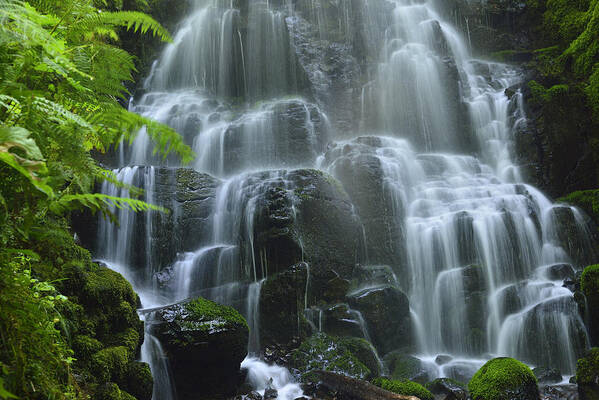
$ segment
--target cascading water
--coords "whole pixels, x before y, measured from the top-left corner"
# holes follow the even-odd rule
[[[235,307],[247,317],[250,328],[249,354],[260,356],[260,294],[263,283],[291,257],[263,244],[256,225],[268,199],[283,204],[290,213],[273,217],[271,223],[277,227],[297,218],[296,203],[307,195],[299,188],[307,178],[293,169],[317,167],[337,178],[353,203],[351,216],[360,219],[364,248],[354,259],[363,264],[388,264],[394,279],[383,284],[401,288],[409,297],[414,335],[414,350],[434,375],[466,379],[491,356],[507,354],[534,365],[556,366],[572,375],[577,357],[589,343],[571,291],[562,287],[563,276],[551,271],[561,268],[580,269],[592,251],[582,217],[576,209],[553,204],[534,188],[521,182],[519,170],[511,161],[512,131],[526,120],[517,88],[509,99],[505,90],[520,83],[519,71],[507,65],[471,59],[464,38],[437,11],[434,0],[367,0],[330,3],[326,0],[304,2],[211,0],[197,3],[146,79],[143,95],[132,101],[131,110],[173,126],[198,154],[192,168],[217,178],[197,174],[205,186],[185,183],[201,206],[193,213],[198,237],[161,238],[160,230],[169,224],[182,231],[190,226],[177,225],[189,199],[164,198],[164,188],[175,180],[177,160],[155,158],[148,136],[142,131],[131,146],[121,146],[119,180],[146,189],[146,199],[174,210],[170,218],[151,213],[144,217],[117,210],[119,226],[100,220],[97,256],[124,273],[142,295],[143,306],[150,309],[199,295]],[[250,369],[249,381],[262,391],[272,376],[282,398],[294,399],[301,392],[286,370],[249,357],[242,366]],[[168,369],[157,340],[148,331],[142,354],[157,376],[154,400],[173,398]],[[331,64],[339,60],[375,59],[379,62],[362,62],[360,81],[343,69],[335,79],[335,67],[315,67],[305,37],[324,47],[334,40],[342,44],[328,48]],[[361,175],[371,167],[386,209],[373,209],[359,198]],[[343,98],[352,97],[352,122],[338,123],[340,106],[327,101],[321,92],[333,89]],[[327,329],[321,311],[308,302],[309,268],[303,303],[315,330]],[[577,246],[565,244],[559,226],[569,220]],[[368,327],[358,310],[355,315],[363,336],[370,340]],[[104,185],[103,193],[127,196],[127,190]],[[450,355],[454,360],[439,367],[434,361],[438,354]],[[375,290],[382,285],[362,282],[355,292]],[[298,260],[310,259],[299,236]],[[152,312],[144,312],[147,326],[151,326]],[[337,78],[349,83],[347,88],[333,83]]]

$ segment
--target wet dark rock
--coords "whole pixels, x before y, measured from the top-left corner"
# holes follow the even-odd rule
[[[391,286],[382,286],[374,288],[367,289],[348,295],[347,299],[350,306],[361,312],[366,324],[374,345],[383,354],[399,348],[405,347],[411,345],[411,322],[408,298],[402,291],[395,287]]]
[[[391,379],[398,380],[407,379],[422,384],[429,382],[434,375],[433,375],[426,369],[421,361],[415,357],[403,353],[398,351],[394,351],[386,355],[383,360],[389,372]]]
[[[359,264],[354,267],[351,283],[352,289],[358,289],[361,287],[368,287],[384,285],[397,286],[399,283],[391,267],[384,265],[361,265]]]
[[[483,333],[486,329],[487,311],[487,289],[484,271],[482,267],[478,265],[470,265],[462,269],[462,273],[466,314],[468,318],[468,333],[466,339],[468,345],[468,349],[473,353],[480,353],[484,348],[486,339]],[[451,311],[447,309],[445,315],[451,318]],[[445,340],[452,341],[449,337]],[[445,319],[448,323],[450,319]]]
[[[405,233],[402,225],[406,204],[395,204],[395,199],[390,195],[385,185],[383,167],[376,154],[378,148],[384,146],[380,137],[362,137],[345,144],[338,144],[331,147],[325,155],[325,165],[329,167],[332,173],[343,185],[354,205],[364,227],[364,235],[366,239],[366,250],[370,264],[388,265],[399,268],[404,265],[405,256],[403,248],[400,244],[405,241]],[[401,276],[402,270],[398,270],[398,275]]]
[[[263,400],[273,400],[277,398],[278,396],[278,392],[273,386],[273,380],[271,377],[270,380],[267,384],[263,398],[265,399]]]
[[[573,209],[568,206],[556,206],[551,209],[549,215],[555,227],[555,236],[551,239],[555,240],[555,244],[561,246],[572,258],[575,266],[579,268],[592,264],[594,260],[594,255],[585,226],[580,224]]]
[[[541,386],[540,390],[541,400],[579,400],[579,395],[577,390],[577,386],[573,384],[565,384],[561,385],[551,385]]]
[[[522,165],[521,170],[526,180],[555,198],[580,190],[596,189],[597,185],[597,171],[595,161],[595,153],[592,140],[597,129],[592,120],[587,117],[590,111],[585,95],[582,89],[572,87],[567,91],[543,101],[530,89],[530,83],[522,86],[527,117],[526,125],[515,132],[515,150],[518,164]],[[545,80],[540,72],[534,70],[529,78],[542,83],[547,89],[556,83]]]
[[[241,315],[233,309],[204,299],[200,298],[192,301],[173,305],[158,310],[152,327],[154,333],[161,342],[171,365],[176,390],[179,398],[200,399],[210,396],[220,396],[233,395],[242,382],[240,371],[241,361],[246,357],[249,332],[247,324]]]
[[[332,117],[332,121],[336,128],[341,132],[353,130],[357,124],[355,113],[356,101],[355,93],[359,88],[360,68],[358,62],[352,53],[352,46],[344,42],[343,38],[338,37],[339,41],[329,40],[320,40],[317,29],[308,20],[296,15],[286,19],[287,24],[298,61],[308,78],[314,96],[320,105],[324,107],[327,114]],[[300,2],[297,6],[301,9],[304,5]]]
[[[322,330],[328,334],[335,336],[347,336],[362,337],[363,335],[362,328],[358,317],[355,310],[351,310],[347,304],[338,304],[323,310]]]
[[[154,173],[155,193],[151,202],[171,210],[177,208],[177,213],[151,213],[147,216],[140,216],[135,219],[135,227],[129,245],[134,249],[132,265],[135,269],[148,271],[169,265],[176,259],[178,253],[197,250],[203,242],[209,239],[212,233],[209,222],[216,194],[216,189],[220,182],[211,176],[186,168],[148,167],[139,167],[133,185],[145,189],[146,175]],[[158,280],[161,285],[168,285],[170,273],[161,274]],[[150,240],[146,239],[151,228]]]
[[[568,365],[566,356],[554,351],[559,345],[562,332],[561,327],[541,325],[541,321],[546,321],[557,313],[570,316],[570,329],[569,333],[570,345],[577,359],[584,354],[588,339],[585,326],[577,319],[578,306],[572,298],[566,296],[542,302],[528,311],[524,316],[523,325],[519,342],[527,345],[519,345],[518,350],[521,360],[540,365]],[[544,326],[543,335],[537,333]]]
[[[548,279],[553,280],[565,280],[572,281],[575,277],[575,272],[573,267],[569,264],[565,264],[555,264],[548,267],[545,272]]]
[[[322,153],[329,140],[329,134],[326,116],[313,104],[298,100],[282,100],[266,104],[261,110],[267,113],[260,118],[266,121],[261,121],[258,125],[253,118],[242,118],[232,123],[226,131],[222,145],[224,157],[223,162],[224,173],[229,174],[239,173],[252,167],[253,158],[248,156],[248,135],[256,135],[257,132],[271,137],[272,142],[253,143],[257,145],[270,146],[269,151],[264,153],[263,159],[258,161],[264,165],[278,167],[304,165],[313,165],[318,155]],[[259,141],[262,136],[257,136],[249,140]]]
[[[259,272],[264,271],[269,275],[284,271],[290,266],[305,260],[310,264],[310,299],[309,303],[313,303],[327,293],[330,281],[335,274],[341,277],[350,276],[360,248],[360,225],[353,212],[351,203],[343,189],[335,179],[325,173],[314,170],[297,170],[289,172],[277,171],[281,179],[272,179],[272,173],[257,173],[250,178],[265,186],[262,190],[264,194],[255,199],[256,208],[253,224],[254,237],[253,241],[254,257]]]
[[[246,397],[247,400],[262,400],[263,398],[263,396],[259,393],[255,391],[251,391]]]
[[[305,263],[298,263],[287,270],[271,277],[263,284],[260,294],[260,325],[262,345],[273,345],[283,343],[287,343],[295,337],[303,338],[309,335],[310,330],[304,315],[306,287],[307,282],[309,265]]]
[[[448,355],[438,355],[435,359],[435,363],[438,365],[444,365],[452,361],[453,359],[453,357]]]
[[[427,384],[426,387],[429,391],[436,395],[443,395],[440,397],[444,400],[466,400],[468,397],[468,393],[464,384],[451,379],[445,378],[439,378]]]
[[[537,367],[532,370],[537,379],[540,384],[547,384],[558,383],[562,381],[562,376],[559,370],[553,368],[541,367]]]
[[[366,340],[359,338],[344,338],[334,337],[321,333],[317,333],[302,343],[300,347],[292,352],[289,358],[289,365],[302,381],[317,383],[318,379],[316,373],[321,370],[339,373],[361,379],[369,379],[379,375],[379,365],[373,348]]]

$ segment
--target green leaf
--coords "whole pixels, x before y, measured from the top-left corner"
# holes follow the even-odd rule
[[[56,214],[60,214],[80,208],[87,208],[96,211],[100,211],[110,215],[112,208],[123,209],[127,209],[136,212],[155,211],[169,213],[168,209],[139,200],[112,196],[95,193],[93,194],[87,194],[65,195],[50,204],[50,210]]]
[[[18,399],[18,397],[11,393],[7,391],[4,387],[4,382],[2,378],[0,378],[0,398],[5,399]]]
[[[46,173],[46,166],[42,154],[35,141],[29,137],[29,131],[21,127],[6,127],[0,127],[0,161],[11,167],[28,179],[31,184],[39,190],[43,192],[48,196],[53,196],[53,189],[45,183],[38,177],[38,173]],[[14,151],[20,151],[22,155],[14,153]]]

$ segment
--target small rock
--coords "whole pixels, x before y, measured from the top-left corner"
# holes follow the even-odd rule
[[[452,361],[453,359],[454,358],[448,355],[438,355],[435,360],[435,363],[438,365],[444,365]]]
[[[263,395],[264,400],[272,400],[277,399],[278,395],[278,391],[273,387],[273,378],[270,378],[265,390],[264,397]]]
[[[443,395],[439,398],[446,400],[466,400],[468,396],[464,386],[460,384],[456,381],[446,378],[441,378],[433,381],[426,385],[426,388],[436,395]]]
[[[537,367],[532,370],[537,379],[540,384],[545,384],[558,383],[562,381],[562,375],[557,369],[553,368],[541,367]]]
[[[263,400],[263,396],[259,393],[256,391],[251,391],[246,397],[247,400]]]

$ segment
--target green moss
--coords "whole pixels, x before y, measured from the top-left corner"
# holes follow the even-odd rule
[[[101,308],[106,308],[110,306],[122,306],[122,302],[124,301],[134,306],[138,304],[138,299],[130,283],[123,278],[119,273],[110,269],[101,267],[92,270],[85,273],[87,278],[85,282],[84,289],[85,297],[83,299],[88,305]],[[129,310],[133,309],[130,306]]]
[[[323,333],[317,333],[309,338],[300,345],[300,347],[292,352],[290,362],[294,368],[298,369],[302,374],[302,380],[307,381],[318,380],[314,372],[320,370],[329,371],[346,375],[361,379],[365,379],[371,376],[371,371],[358,356],[364,357],[363,350],[364,343],[359,342],[346,338],[342,339],[329,336]],[[358,348],[357,354],[352,353],[352,349],[356,351]]]
[[[130,359],[128,349],[122,346],[103,349],[92,356],[90,369],[98,382],[119,381],[123,381],[128,370],[128,366]]]
[[[391,373],[390,377],[395,380],[409,379],[416,375],[421,369],[421,361],[415,357],[398,352],[393,352],[385,356],[385,361]]]
[[[127,348],[131,357],[135,357],[135,355],[142,341],[139,333],[137,329],[132,328],[128,328],[126,331],[119,333],[114,336],[114,341],[111,345],[118,346],[123,346]]]
[[[122,390],[114,383],[110,383],[99,386],[93,398],[96,400],[137,400],[133,396],[126,392]]]
[[[589,215],[597,222],[599,223],[599,190],[586,190],[584,191],[577,191],[569,194],[557,200],[558,201],[574,205],[582,209]]]
[[[584,294],[588,297],[599,296],[599,264],[586,267],[583,272],[581,278],[581,289]]]
[[[247,328],[248,326],[246,321],[241,314],[231,307],[221,305],[211,301],[202,298],[198,298],[189,302],[184,305],[185,310],[188,314],[185,319],[185,323],[194,325],[197,330],[196,324],[200,323],[207,329],[215,328],[215,323],[224,325],[227,324],[241,324]]]
[[[401,395],[410,396],[415,396],[422,400],[433,400],[434,398],[433,394],[428,390],[424,387],[418,383],[407,380],[391,380],[384,378],[377,378],[372,382],[377,386],[381,387],[381,388]]]
[[[133,362],[129,364],[126,380],[124,387],[125,390],[139,400],[150,400],[152,396],[153,386],[153,378],[148,364],[141,362]]]
[[[77,355],[80,360],[88,361],[91,357],[91,356],[101,350],[103,347],[102,343],[96,339],[85,335],[79,335],[74,338],[72,345],[73,349]]]
[[[592,348],[585,357],[578,360],[577,363],[576,382],[580,385],[595,385],[599,380],[599,348]]]
[[[479,369],[468,384],[468,388],[473,400],[515,400],[514,392],[522,392],[522,387],[530,387],[531,392],[536,388],[538,398],[538,391],[536,378],[529,367],[517,360],[510,358],[497,358],[487,362],[484,366]],[[518,397],[523,399],[528,397]]]

